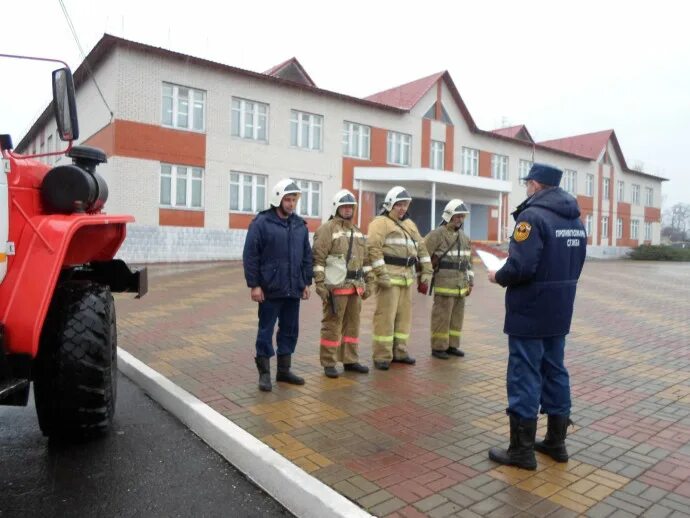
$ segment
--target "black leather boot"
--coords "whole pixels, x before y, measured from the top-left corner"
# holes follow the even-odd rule
[[[255,360],[256,364],[259,374],[259,389],[262,391],[272,391],[272,386],[270,374],[270,357],[256,357]]]
[[[369,372],[369,368],[368,367],[357,362],[355,363],[344,364],[344,370],[346,371],[350,371],[365,374]]]
[[[458,348],[453,347],[449,347],[446,351],[447,354],[459,357],[464,357],[465,353],[463,351]]]
[[[568,415],[548,415],[547,430],[544,440],[535,443],[534,449],[549,456],[558,462],[567,462],[569,457],[566,449],[565,440],[567,433],[567,428],[572,422]]]
[[[507,450],[496,448],[490,448],[489,455],[490,459],[501,464],[516,466],[520,468],[531,470],[536,470],[537,464],[534,449],[537,423],[537,419],[522,419],[509,413],[510,423],[510,444]]]
[[[276,381],[285,382],[296,385],[304,385],[304,379],[296,375],[290,371],[291,365],[291,355],[279,355],[277,358],[277,370]]]
[[[329,366],[324,368],[324,372],[327,377],[332,378],[338,378],[339,374],[335,366]]]

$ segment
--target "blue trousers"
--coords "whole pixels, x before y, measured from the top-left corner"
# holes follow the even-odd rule
[[[571,406],[569,374],[564,365],[565,336],[542,338],[526,338],[509,335],[509,358],[507,374],[508,412],[524,419],[536,419],[541,405],[541,412],[550,415],[569,415]]]
[[[276,338],[277,346],[277,352],[278,356],[293,354],[296,346],[299,330],[299,318],[300,298],[278,298],[274,299],[267,299],[258,305],[258,329],[256,343],[256,357],[271,357],[275,355],[273,344],[273,337],[276,321],[278,322],[278,329]]]

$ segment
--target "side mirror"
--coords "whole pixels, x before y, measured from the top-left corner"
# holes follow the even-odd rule
[[[53,94],[53,106],[56,119],[59,137],[64,141],[72,141],[78,139],[79,133],[73,77],[69,68],[66,67],[55,70],[52,74]]]

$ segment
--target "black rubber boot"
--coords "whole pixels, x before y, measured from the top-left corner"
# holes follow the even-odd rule
[[[464,357],[465,353],[461,350],[459,348],[449,347],[446,351],[447,354],[460,357]]]
[[[439,359],[448,360],[449,358],[447,351],[439,350],[432,350],[432,356]]]
[[[270,374],[270,357],[256,357],[255,360],[256,364],[259,374],[259,390],[268,392],[272,390],[272,386]]]
[[[374,363],[374,367],[379,370],[388,370],[390,365],[390,362],[384,361],[379,361],[375,360]]]
[[[277,370],[276,381],[297,385],[304,385],[304,379],[296,375],[290,371],[291,363],[291,355],[279,355],[277,358]]]
[[[338,378],[339,374],[335,366],[329,366],[328,367],[324,367],[324,375],[330,378]]]
[[[548,415],[547,430],[544,440],[535,443],[534,449],[549,456],[557,462],[567,462],[569,457],[566,449],[565,440],[567,433],[567,428],[572,422],[568,415]]]
[[[394,363],[401,363],[409,365],[413,365],[416,363],[416,359],[412,357],[408,356],[404,358],[393,358],[392,361]]]
[[[366,366],[359,363],[351,363],[349,364],[344,364],[344,370],[347,371],[351,371],[359,373],[366,374],[369,372],[369,368]]]
[[[510,421],[510,444],[507,450],[496,448],[491,448],[489,452],[489,458],[494,461],[504,465],[510,465],[529,470],[535,470],[537,466],[534,450],[537,422],[536,418],[532,420],[522,419],[513,415],[509,415]]]

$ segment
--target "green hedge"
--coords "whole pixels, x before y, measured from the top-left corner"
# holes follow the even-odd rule
[[[641,245],[630,252],[630,257],[635,260],[646,260],[669,261],[690,261],[690,249],[686,248],[685,249],[668,246]]]

